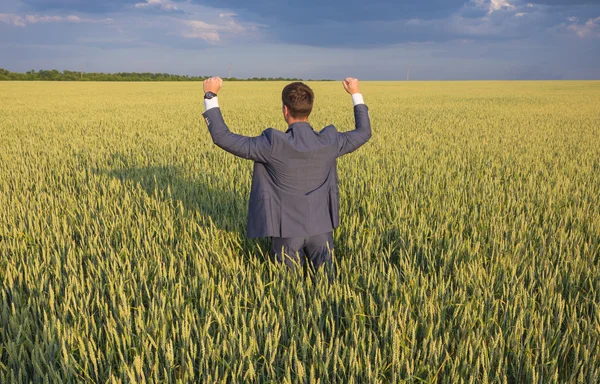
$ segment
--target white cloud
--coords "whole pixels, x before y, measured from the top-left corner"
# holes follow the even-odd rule
[[[171,11],[175,11],[179,10],[177,6],[172,2],[168,0],[146,0],[146,2],[142,2],[138,3],[135,4],[135,8],[142,8],[155,7],[159,8],[163,10]]]
[[[487,9],[488,11],[488,15],[491,15],[493,12],[503,10],[501,9],[516,10],[515,6],[511,4],[508,0],[489,0],[489,2],[486,0],[471,0],[478,8]]]
[[[0,13],[0,22],[8,24],[12,24],[19,27],[25,27],[25,21],[19,16],[12,14],[10,14]]]
[[[101,24],[108,24],[113,22],[111,18],[100,19],[82,18],[75,15],[61,16],[39,15],[29,15],[21,16],[14,14],[10,14],[0,13],[0,22],[13,25],[19,27],[24,27],[29,24],[46,23],[59,23],[63,22],[80,24],[84,23]]]
[[[234,19],[235,13],[220,13],[220,18],[214,23],[210,23],[200,20],[182,20],[183,24],[189,28],[182,33],[183,38],[195,38],[204,40],[210,43],[217,43],[221,41],[223,36],[228,35],[245,35],[250,34],[256,31],[259,25],[255,24],[243,25]]]
[[[527,15],[527,13],[521,12],[517,13],[514,15],[517,17],[522,17],[526,15]]]
[[[593,37],[600,37],[600,16],[593,19],[589,19],[585,24],[578,24],[578,19],[575,17],[570,17],[568,20],[574,24],[569,25],[568,29],[576,33],[580,38]]]
[[[201,39],[211,43],[216,43],[220,42],[221,38],[218,32],[200,31],[193,30],[191,31],[187,31],[183,32],[182,36],[186,38],[192,38]]]
[[[527,3],[527,8],[532,8],[535,6],[531,3]]]
[[[488,13],[490,14],[495,11],[498,11],[504,8],[511,10],[515,10],[515,7],[506,0],[491,0],[490,4],[490,8]]]
[[[243,33],[247,31],[247,28],[236,22],[232,20],[224,24],[213,24],[198,20],[188,20],[184,22],[190,26],[191,26],[193,30],[200,31],[207,31],[237,33]]]

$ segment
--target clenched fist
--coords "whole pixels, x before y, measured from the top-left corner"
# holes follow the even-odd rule
[[[356,93],[360,93],[359,88],[359,80],[355,78],[353,78],[347,77],[349,78],[345,78],[342,82],[345,89],[351,95]]]
[[[203,89],[205,93],[207,92],[211,92],[217,94],[221,88],[223,83],[223,81],[220,77],[216,76],[218,77],[211,77],[203,81]]]

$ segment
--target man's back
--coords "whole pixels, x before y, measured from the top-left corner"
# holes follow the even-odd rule
[[[289,125],[285,132],[268,127],[260,136],[248,137],[232,133],[225,123],[217,102],[211,100],[215,93],[207,92],[210,97],[205,103],[206,109],[204,116],[214,143],[232,154],[255,162],[248,210],[247,233],[248,238],[263,237],[273,237],[273,244],[283,244],[285,249],[298,252],[302,250],[326,261],[332,242],[332,232],[339,224],[339,195],[337,182],[336,159],[359,148],[371,138],[371,129],[368,109],[358,91],[358,80],[349,78],[344,81],[344,88],[352,95],[356,127],[353,131],[339,132],[332,124],[319,132],[314,131],[308,121],[314,96],[311,89],[303,83],[292,83],[285,87],[282,94],[284,118]],[[218,84],[210,79],[205,83],[205,91],[207,86],[220,90],[220,78]]]
[[[269,160],[265,165],[266,169],[276,186],[286,191],[301,194],[306,194],[320,187],[326,182],[332,167],[335,167],[335,161],[337,155],[335,131],[328,127],[320,132],[315,132],[307,122],[293,123],[285,133],[278,131],[274,134],[278,136],[273,142],[273,149]]]
[[[339,225],[339,194],[337,184],[336,158],[355,150],[368,141],[371,136],[371,129],[367,106],[363,103],[354,106],[356,130],[340,133],[332,124],[318,133],[313,130],[308,122],[297,122],[290,125],[288,130],[284,132],[271,128],[264,130],[261,136],[250,138],[231,133],[225,124],[219,108],[211,108],[203,114],[209,123],[209,128],[215,144],[238,156],[255,161],[249,205],[247,227],[248,238],[265,237],[294,237],[309,236],[332,231]]]

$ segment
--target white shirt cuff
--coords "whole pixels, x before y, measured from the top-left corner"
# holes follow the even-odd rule
[[[353,102],[354,106],[361,104],[364,104],[364,100],[362,94],[360,93],[356,93],[351,95],[352,97]]]
[[[217,97],[213,97],[212,99],[204,99],[204,102],[205,110],[208,110],[214,108],[219,107],[218,101]]]

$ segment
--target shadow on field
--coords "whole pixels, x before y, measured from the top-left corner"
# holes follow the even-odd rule
[[[270,244],[265,240],[252,241],[246,238],[245,229],[247,214],[247,202],[244,196],[232,191],[228,191],[213,187],[199,180],[190,180],[179,166],[170,166],[127,167],[127,161],[116,161],[122,167],[110,169],[95,169],[95,173],[112,177],[123,182],[132,181],[142,188],[148,195],[159,201],[171,201],[176,210],[180,203],[186,212],[192,213],[197,212],[207,221],[202,224],[207,225],[209,218],[216,228],[236,234],[240,240],[240,244],[246,257],[264,254],[260,250],[269,249]],[[117,154],[113,156],[113,160],[124,160],[123,156]]]
[[[401,274],[401,280],[405,279],[407,273],[410,275],[418,270],[425,274],[437,273],[446,266],[442,257],[447,248],[444,239],[434,241],[430,239],[423,239],[421,243],[415,239],[411,239],[407,234],[395,228],[391,228],[382,235],[381,240],[381,245],[382,249],[386,250],[389,262],[398,268]]]
[[[143,188],[148,195],[163,201],[171,200],[176,208],[180,201],[185,210],[197,211],[203,216],[209,216],[217,228],[228,231],[243,233],[242,222],[238,216],[242,214],[237,208],[245,205],[240,197],[230,192],[212,188],[200,182],[193,182],[184,178],[183,173],[179,167],[171,166],[151,166],[147,167],[123,168],[108,170],[100,170],[99,173],[110,176],[124,182],[128,180],[133,181]]]

